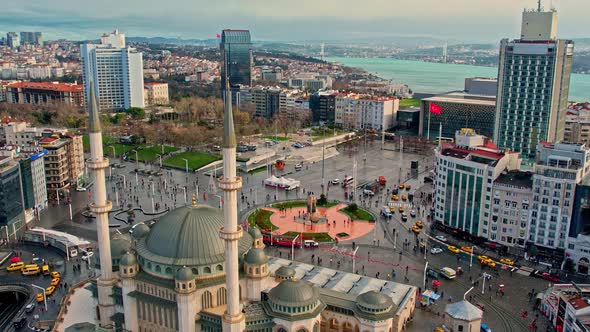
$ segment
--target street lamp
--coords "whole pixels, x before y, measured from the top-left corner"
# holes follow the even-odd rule
[[[483,280],[482,285],[482,296],[485,292],[485,282],[487,278],[487,277],[492,276],[484,272],[482,275]]]
[[[114,146],[112,145],[110,145],[109,148],[111,148],[113,152],[113,158],[116,158],[116,150]]]
[[[428,266],[428,262],[427,260],[425,266],[424,270],[423,285],[423,289],[426,290],[426,275]]]
[[[158,154],[159,160],[159,165],[161,169],[162,167],[162,155]]]
[[[352,262],[352,273],[355,273],[355,262],[356,254],[358,250],[361,247],[355,247],[357,248],[353,251],[352,256],[353,261]]]
[[[299,234],[292,240],[291,253],[291,261],[294,261],[294,247],[295,241],[299,238],[300,234]]]
[[[45,288],[38,286],[34,284],[31,284],[31,286],[32,286],[41,290],[42,290],[44,299],[45,312],[47,312],[47,303],[46,292]]]
[[[424,258],[426,261],[427,257],[427,245],[428,237],[425,233],[424,249]]]
[[[188,160],[184,158],[180,158],[185,161],[185,170],[188,176]]]
[[[393,242],[394,246],[394,250],[396,249],[396,245],[397,231],[394,231],[394,244]]]
[[[474,244],[472,247],[472,249],[470,253],[470,265],[469,263],[470,270],[472,266],[473,254],[476,247]]]
[[[139,161],[138,154],[138,150],[134,150],[136,157],[136,167],[138,171],[139,169]]]
[[[123,186],[125,190],[126,188],[126,176],[122,174],[119,176],[122,176],[123,180]]]

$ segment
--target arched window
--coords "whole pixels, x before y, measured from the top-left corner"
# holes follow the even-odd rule
[[[204,273],[211,273],[211,268],[209,267],[205,267],[204,269]]]
[[[307,332],[307,330],[305,329],[300,329],[296,332]]]
[[[151,262],[148,262],[147,266],[149,270],[150,269],[151,270],[152,269],[152,265]]]
[[[193,268],[191,269],[194,275],[198,275],[198,272],[197,268]]]
[[[282,328],[280,328],[276,331],[279,332],[287,332],[286,329]]]
[[[338,330],[339,328],[339,324],[337,320],[335,319],[331,319],[329,322],[329,329],[331,330],[333,329]]]
[[[223,271],[223,266],[220,264],[219,263],[216,267],[216,271]]]
[[[202,308],[205,309],[212,307],[212,295],[209,291],[205,291],[202,296]]]
[[[225,287],[222,287],[218,289],[217,294],[217,305],[223,305],[227,303],[227,292]]]
[[[156,265],[155,270],[157,272],[161,272],[161,268],[160,265]]]
[[[319,332],[319,327],[317,322],[316,322],[313,327],[313,332]]]
[[[170,267],[168,267],[165,269],[165,273],[168,274],[172,274],[172,271]]]
[[[123,273],[127,274],[125,273],[127,273],[127,269],[125,267],[123,270]]]

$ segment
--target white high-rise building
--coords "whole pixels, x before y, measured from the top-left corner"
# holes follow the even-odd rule
[[[125,36],[116,30],[110,34],[106,34],[101,37],[101,44],[82,44],[81,49],[81,54],[83,65],[83,77],[86,101],[89,102],[89,77],[92,76],[97,94],[100,111],[122,110],[132,107],[144,107],[144,95],[143,70],[142,53],[133,48],[125,46]]]

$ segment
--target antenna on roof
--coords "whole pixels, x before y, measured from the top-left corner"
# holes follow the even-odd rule
[[[541,0],[538,0],[538,12],[541,12]]]

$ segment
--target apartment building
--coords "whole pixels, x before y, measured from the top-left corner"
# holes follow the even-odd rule
[[[169,90],[168,83],[160,82],[149,82],[144,84],[145,99],[144,101],[145,105],[165,105],[169,104]]]
[[[590,103],[577,103],[570,105],[567,111],[565,122],[564,141],[571,142],[584,143],[588,145],[590,144]]]
[[[13,160],[11,156],[0,155],[0,239],[7,239],[12,238],[16,240],[16,231],[25,225],[25,211],[22,194],[22,185],[20,175],[19,164]]]
[[[42,105],[62,103],[64,104],[82,107],[84,105],[83,86],[78,84],[53,82],[18,82],[6,85],[6,100],[8,103],[21,104],[29,104]]]
[[[45,164],[45,170],[47,187],[49,195],[54,199],[58,191],[69,188],[71,180],[70,173],[71,175],[69,164],[70,160],[69,155],[69,145],[66,139],[51,137],[41,139],[40,146],[47,151],[47,153],[44,158]]]
[[[590,284],[572,284],[559,284],[551,285],[546,291],[542,293],[541,308],[541,312],[548,320],[553,328],[557,331],[582,332],[590,331]]]
[[[548,255],[554,254],[561,257],[567,246],[569,230],[571,223],[576,187],[590,172],[590,149],[585,144],[573,143],[553,143],[541,142],[536,146],[536,160],[533,178],[533,200],[528,238],[528,242],[535,245]]]
[[[83,176],[85,167],[84,153],[83,148],[83,140],[82,135],[77,134],[69,132],[60,136],[61,138],[66,140],[68,144],[67,145],[69,176],[71,180],[72,184],[76,184],[81,177]]]
[[[515,170],[504,172],[493,182],[492,193],[492,200],[491,204],[492,208],[488,239],[508,247],[510,252],[514,254],[523,254],[526,244],[533,197],[533,173]]]
[[[477,134],[471,129],[463,129],[455,133],[455,144],[442,144],[435,152],[436,159],[435,178],[435,205],[434,218],[435,222],[459,231],[475,236],[490,238],[498,236],[497,225],[493,226],[490,221],[492,213],[492,194],[494,187],[494,181],[500,177],[504,171],[519,170],[521,161],[519,154],[504,151],[497,148],[488,138]]]

